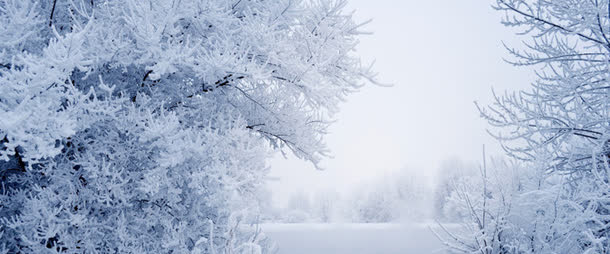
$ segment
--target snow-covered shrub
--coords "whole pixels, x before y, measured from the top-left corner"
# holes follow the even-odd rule
[[[402,172],[387,176],[381,184],[385,183],[389,187],[394,189],[395,200],[395,204],[394,206],[398,213],[398,220],[405,221],[422,221],[429,218],[432,211],[432,201],[433,199],[430,194],[432,191],[429,183],[427,177],[415,175],[411,173],[407,173],[408,171]]]
[[[349,201],[348,207],[350,215],[352,221],[358,223],[385,223],[395,221],[399,218],[399,212],[396,208],[395,196],[391,193],[383,190],[380,186],[372,186],[374,187],[363,188],[362,190],[354,192]]]
[[[351,54],[357,42],[358,28],[349,15],[343,14],[344,1],[300,1],[152,0],[100,1],[70,0],[66,1],[0,0],[0,215],[0,250],[29,253],[211,253],[262,250],[256,246],[260,239],[239,230],[239,223],[256,209],[256,191],[263,182],[271,149],[292,151],[296,156],[316,164],[327,152],[322,138],[339,103],[345,96],[359,87],[363,78],[372,80],[374,75]]]
[[[307,212],[302,210],[294,209],[292,210],[287,210],[282,214],[280,223],[281,222],[286,223],[304,223],[311,222],[311,215]]]
[[[449,201],[449,197],[454,193],[456,187],[456,183],[461,183],[463,179],[472,177],[473,175],[477,175],[479,171],[475,165],[456,159],[450,159],[442,162],[437,171],[435,178],[432,208],[432,215],[436,220],[443,221],[452,222],[461,220],[465,216],[458,214],[459,210],[452,209],[447,207]]]
[[[541,197],[548,193],[546,189],[542,190],[539,184],[540,176],[530,175],[531,170],[519,164],[500,159],[495,159],[488,165],[483,165],[477,169],[479,172],[475,175],[465,175],[454,179],[451,193],[447,199],[443,212],[445,218],[454,223],[458,223],[462,225],[460,230],[449,231],[443,227],[436,232],[453,253],[469,253],[482,251],[484,253],[516,253],[529,252],[527,248],[531,248],[526,243],[530,241],[532,231],[531,226],[538,216],[545,213],[535,205],[547,205],[546,200],[537,200],[542,203],[533,204],[523,202],[540,191]],[[538,212],[538,214],[530,214],[531,211]]]
[[[456,179],[455,188],[445,206],[447,217],[460,219],[461,225],[460,230],[448,230],[441,225],[441,230],[436,230],[439,238],[443,240],[451,253],[471,253],[475,252],[494,253],[580,253],[594,246],[589,243],[594,241],[594,232],[589,227],[595,224],[588,218],[599,208],[583,201],[593,198],[591,190],[579,188],[566,188],[565,182],[568,178],[561,176],[548,176],[538,165],[515,162],[509,163],[505,160],[495,160],[477,175]],[[603,243],[598,242],[596,248],[603,248]]]
[[[430,198],[425,194],[429,192],[426,179],[403,172],[396,172],[380,177],[359,185],[357,189],[352,191],[346,200],[345,209],[346,217],[357,223],[382,223],[403,221],[422,220],[429,214]]]

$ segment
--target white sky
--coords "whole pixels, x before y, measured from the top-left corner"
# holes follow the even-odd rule
[[[271,176],[280,179],[269,184],[276,201],[283,204],[292,191],[301,190],[311,192],[327,189],[334,189],[343,192],[366,180],[398,170],[404,170],[414,174],[432,176],[441,162],[449,158],[458,158],[464,160],[480,160],[482,145],[486,145],[488,153],[499,152],[497,144],[485,132],[486,124],[480,117],[472,101],[490,102],[492,87],[499,93],[508,89],[512,90],[526,88],[534,76],[527,68],[516,68],[502,61],[509,56],[502,45],[502,40],[509,45],[519,46],[519,41],[512,31],[500,24],[501,14],[491,8],[492,1],[418,0],[349,0],[348,10],[356,10],[356,21],[374,20],[364,29],[375,34],[363,36],[357,52],[366,63],[376,59],[376,69],[382,82],[395,84],[390,88],[369,86],[348,98],[337,117],[338,121],[332,126],[326,140],[335,158],[326,159],[322,164],[326,170],[318,171],[309,163],[292,158],[285,159],[279,155],[271,161]]]

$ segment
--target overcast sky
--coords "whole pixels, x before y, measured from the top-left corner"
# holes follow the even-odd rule
[[[518,46],[519,38],[514,35],[514,31],[506,28],[500,24],[502,14],[491,8],[492,1],[466,1],[444,0],[429,1],[413,0],[349,0],[348,10],[356,10],[355,17],[357,21],[374,20],[364,28],[375,34],[363,36],[357,52],[366,63],[376,59],[375,68],[382,82],[395,84],[391,88],[368,86],[349,97],[336,117],[337,121],[331,128],[326,140],[335,158],[326,159],[322,164],[326,171],[318,171],[310,164],[291,157],[287,159],[279,156],[271,160],[271,176],[279,179],[269,184],[277,202],[283,203],[291,192],[299,190],[310,192],[327,189],[334,189],[343,192],[369,179],[401,170],[413,174],[431,176],[442,162],[450,158],[472,161],[481,159],[482,145],[486,145],[488,153],[500,153],[497,144],[485,133],[486,123],[480,119],[473,102],[490,103],[492,87],[498,92],[525,88],[533,79],[533,74],[527,69],[514,67],[501,60],[508,56],[501,43]]]

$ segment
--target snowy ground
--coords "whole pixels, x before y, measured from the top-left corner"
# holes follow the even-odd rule
[[[261,226],[266,235],[277,242],[278,254],[399,254],[440,253],[441,245],[429,228],[427,224],[410,224],[406,225],[394,224],[263,224]]]

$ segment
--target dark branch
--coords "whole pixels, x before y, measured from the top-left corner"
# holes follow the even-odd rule
[[[202,89],[190,95],[186,96],[188,98],[192,98],[203,93],[212,92],[214,89],[219,88],[225,86],[230,86],[232,81],[239,80],[245,78],[245,76],[240,76],[233,78],[233,74],[229,74],[227,75],[221,79],[215,82],[213,87],[209,88],[205,86],[205,82],[202,86]],[[172,104],[169,108],[170,110],[175,108],[182,104],[182,100]]]
[[[52,25],[53,20],[54,12],[56,5],[57,0],[53,0],[52,10],[51,11],[50,18],[49,27],[53,26]]]

